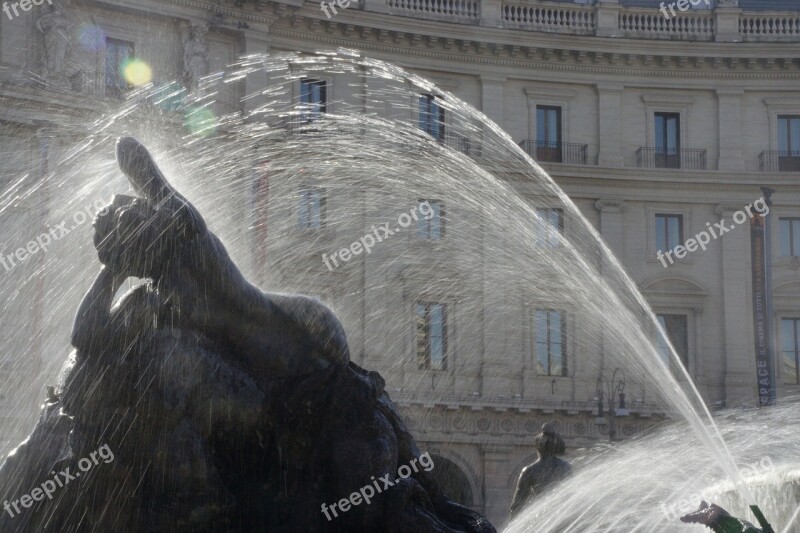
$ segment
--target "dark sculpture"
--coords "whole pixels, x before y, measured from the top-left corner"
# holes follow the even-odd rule
[[[715,504],[709,504],[704,501],[702,501],[698,510],[694,512],[681,517],[681,522],[688,523],[702,524],[717,533],[774,533],[774,531],[756,505],[750,507],[758,519],[762,529],[758,528],[746,521],[733,517],[724,509]]]
[[[39,423],[30,437],[0,466],[0,498],[22,513],[0,513],[0,532],[36,532],[123,531],[128,532],[369,531],[494,532],[484,517],[449,500],[425,469],[398,478],[398,468],[412,463],[422,455],[385,391],[382,378],[351,363],[344,329],[332,311],[312,297],[263,293],[245,279],[194,206],[169,185],[145,148],[131,137],[117,143],[117,159],[138,197],[118,196],[95,220],[95,245],[103,267],[77,312],[72,338],[75,347],[56,390],[50,390]],[[372,499],[332,517],[322,505],[340,501],[381,480],[381,486]],[[126,293],[112,308],[114,294],[130,275],[150,280]],[[37,501],[33,490],[55,474],[61,485]],[[113,452],[113,459],[76,469],[102,448]]]
[[[535,444],[538,454],[538,459],[532,464],[524,468],[520,474],[510,508],[511,517],[515,515],[529,502],[544,491],[546,487],[572,474],[571,465],[557,456],[565,453],[566,448],[563,438],[555,432],[552,424],[544,424],[541,432],[535,438]]]

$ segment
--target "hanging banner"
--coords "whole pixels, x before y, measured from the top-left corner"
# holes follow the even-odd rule
[[[754,333],[756,356],[756,367],[759,404],[763,406],[774,404],[776,399],[776,380],[773,351],[771,296],[771,251],[769,225],[769,215],[765,216],[756,215],[751,218],[751,244]],[[762,189],[767,205],[771,205],[770,196],[773,191],[769,189]]]

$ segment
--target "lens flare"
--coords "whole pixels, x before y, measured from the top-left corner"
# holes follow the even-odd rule
[[[152,68],[146,63],[138,59],[134,59],[123,65],[123,75],[125,79],[130,85],[137,86],[146,85],[152,81]]]

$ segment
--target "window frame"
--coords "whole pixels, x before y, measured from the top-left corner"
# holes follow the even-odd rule
[[[535,210],[539,216],[536,222],[535,234],[536,238],[535,246],[545,246],[555,249],[561,247],[561,240],[565,233],[565,216],[564,209],[559,207],[536,207]],[[550,216],[554,213],[558,213],[558,226],[553,226]],[[554,243],[552,240],[554,234],[558,238]],[[553,235],[552,229],[557,230]]]
[[[445,211],[445,204],[442,200],[434,199],[418,199],[418,206],[417,233],[417,239],[424,241],[439,241],[443,240],[446,234]],[[438,205],[439,209],[438,217],[439,221],[439,233],[437,237],[431,237],[431,223],[436,217],[436,215],[427,220],[419,211],[419,206],[426,202],[431,206]]]
[[[780,317],[780,338],[781,372],[783,375],[783,384],[791,386],[800,385],[800,317],[787,316],[785,317]],[[794,330],[794,354],[795,374],[793,382],[787,382],[786,353],[783,341],[784,331],[783,327],[785,322],[792,322]]]
[[[654,120],[654,145],[655,151],[654,158],[656,168],[681,168],[681,113],[673,111],[655,111],[653,116]],[[675,120],[674,136],[674,148],[670,148],[669,124],[670,120]],[[660,134],[664,142],[661,146],[658,142],[659,134],[659,129],[661,130]],[[659,128],[659,119],[663,119],[663,126]]]
[[[327,222],[327,192],[324,188],[315,186],[304,186],[299,189],[298,194],[298,202],[296,206],[297,211],[296,224],[296,228],[302,230],[320,230],[326,228]],[[309,206],[314,206],[308,202],[314,193],[319,194],[319,225],[314,225],[313,209],[309,210]],[[304,223],[304,215],[307,215],[307,223]]]
[[[330,84],[328,80],[323,78],[313,78],[309,77],[299,80],[299,103],[302,105],[307,104],[309,109],[303,112],[303,119],[307,122],[312,122],[321,118],[324,114],[328,112],[329,102]],[[313,90],[306,92],[305,87],[321,87],[320,96],[320,102],[315,102],[311,101],[305,102],[303,97],[307,94],[313,96]]]
[[[537,376],[552,377],[569,377],[569,362],[567,344],[567,312],[562,309],[558,309],[550,307],[534,307],[533,312],[533,366],[534,372]],[[557,374],[553,372],[551,332],[552,332],[551,317],[552,313],[558,313],[560,320],[560,342],[561,372]],[[539,339],[539,330],[538,323],[540,313],[546,313],[547,320],[546,324],[547,338],[544,343],[547,348],[546,352],[547,358],[547,367],[544,373],[539,372],[539,364],[540,358],[539,345],[542,344]]]
[[[445,140],[446,136],[446,115],[444,107],[437,102],[442,99],[437,95],[426,93],[419,94],[418,109],[418,125],[422,130],[433,138],[441,142]],[[438,113],[438,119],[432,119],[433,112],[432,105],[434,102]],[[434,122],[438,124],[438,130],[435,136],[430,127]],[[423,101],[427,104],[423,110]],[[423,122],[423,117],[427,118]]]
[[[131,84],[125,80],[124,75],[121,71],[122,64],[119,60],[119,56],[118,51],[122,45],[130,48],[130,55],[127,56],[126,61],[135,58],[136,50],[135,42],[113,37],[106,37],[104,45],[104,96],[111,98],[122,98],[127,90],[131,89]],[[115,74],[114,81],[118,83],[109,86],[109,77],[108,62],[110,45],[113,45],[114,50]]]
[[[669,341],[676,350],[685,368],[690,371],[690,359],[689,355],[690,343],[689,335],[690,317],[687,313],[673,312],[660,312],[656,314],[657,320],[666,333]],[[681,345],[676,344],[675,339],[671,338],[671,331],[667,322],[667,317],[672,318],[679,317],[683,319],[683,329],[685,336]],[[658,329],[656,343],[661,351],[663,339]],[[674,363],[671,356],[665,361],[671,369]],[[665,355],[662,353],[662,360]],[[666,348],[666,345],[662,346]]]
[[[684,215],[680,213],[674,213],[656,212],[653,219],[654,229],[654,245],[656,252],[661,252],[665,253],[674,251],[674,248],[685,243],[684,236],[685,231],[684,220]],[[678,240],[674,247],[668,248],[666,250],[659,248],[658,222],[659,217],[665,218],[664,227],[664,241],[665,246],[669,246],[669,218],[678,218]]]
[[[778,217],[778,251],[779,257],[790,258],[800,258],[800,246],[796,250],[794,246],[794,241],[800,237],[795,237],[795,224],[798,224],[798,230],[800,233],[800,217],[793,217]],[[784,222],[788,222],[789,234],[788,238],[789,248],[789,253],[784,255],[783,242],[783,235],[782,230]]]
[[[414,323],[416,359],[418,370],[447,371],[449,354],[448,329],[448,304],[440,301],[418,300],[414,303]],[[436,306],[441,307],[441,361],[438,367],[434,366],[431,338],[431,309]],[[420,337],[420,330],[421,326],[423,330],[423,338]],[[423,315],[419,313],[421,306],[424,310]]]

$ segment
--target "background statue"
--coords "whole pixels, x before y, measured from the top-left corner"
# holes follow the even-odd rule
[[[563,438],[554,431],[553,423],[542,425],[542,432],[536,436],[534,441],[538,454],[538,460],[523,469],[518,480],[510,508],[510,514],[513,516],[523,508],[525,504],[543,492],[547,486],[564,478],[572,473],[571,465],[557,456],[565,453],[565,444]]]
[[[188,27],[184,34],[183,44],[184,48],[184,81],[188,90],[193,91],[197,89],[200,79],[208,73],[209,59],[209,49],[207,39],[207,27],[203,24],[196,24]]]
[[[55,2],[51,5],[44,5],[45,13],[36,21],[36,27],[43,35],[44,42],[43,65],[45,78],[61,82],[66,81],[65,68],[65,60],[69,39],[68,32],[70,25],[65,13],[65,9],[59,2]]]
[[[706,501],[702,501],[698,510],[694,512],[681,517],[681,521],[685,523],[691,523],[704,525],[716,533],[775,533],[774,529],[770,525],[757,506],[750,506],[763,529],[759,529],[749,522],[733,517],[724,509],[715,504],[709,505]]]

